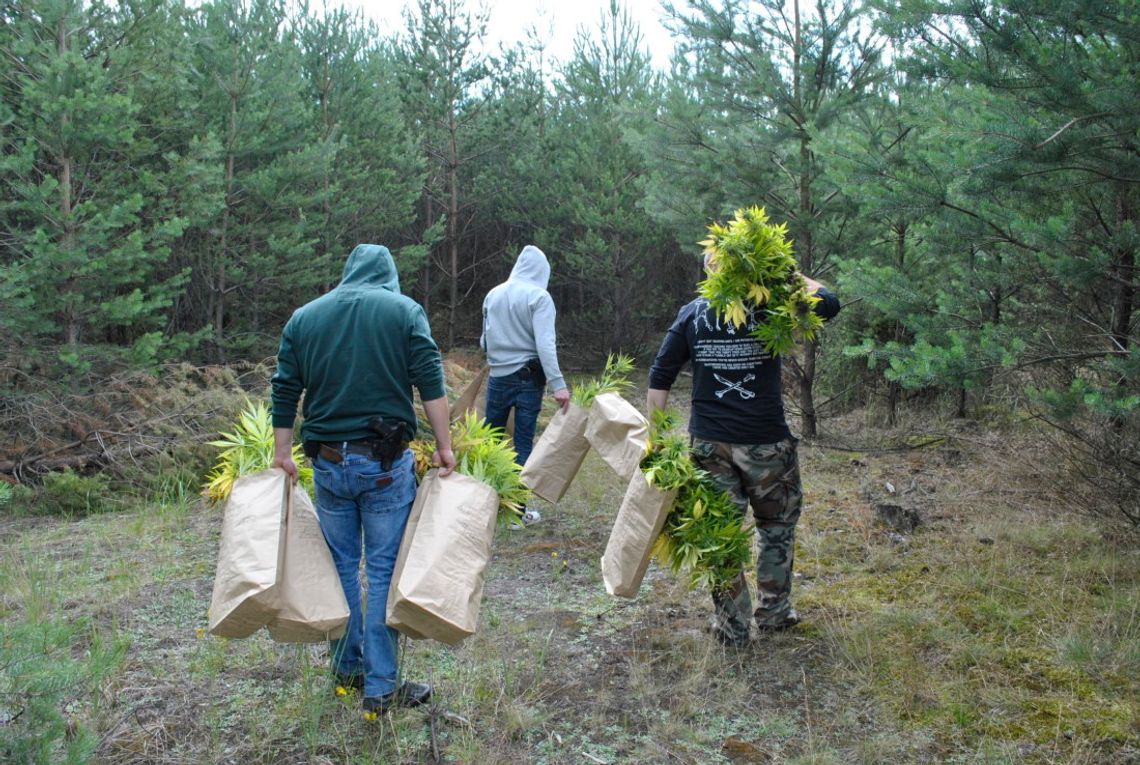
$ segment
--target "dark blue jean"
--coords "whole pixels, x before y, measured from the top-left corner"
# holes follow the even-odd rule
[[[413,456],[408,450],[386,473],[379,462],[366,455],[346,454],[338,464],[319,456],[314,461],[315,504],[323,534],[331,552],[350,610],[350,618],[344,637],[330,642],[333,670],[344,675],[364,675],[364,696],[377,697],[397,688],[397,631],[386,626],[386,606],[393,569],[416,492]],[[360,575],[362,550],[367,584],[367,600],[362,610]]]
[[[488,381],[485,417],[490,426],[505,429],[512,407],[514,410],[514,424],[513,439],[517,464],[524,465],[531,451],[539,413],[541,409],[544,386],[525,367],[513,373],[499,377],[491,376]]]

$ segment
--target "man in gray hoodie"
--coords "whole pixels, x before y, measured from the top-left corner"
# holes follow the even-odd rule
[[[508,279],[491,290],[483,302],[483,330],[479,345],[486,351],[491,371],[487,386],[486,419],[494,427],[505,428],[512,408],[515,414],[513,439],[518,463],[524,465],[531,451],[544,388],[549,383],[554,398],[564,410],[569,404],[570,394],[558,365],[555,327],[556,309],[547,288],[551,268],[544,253],[532,244],[522,249]],[[539,519],[538,511],[528,508],[522,522],[529,524]]]

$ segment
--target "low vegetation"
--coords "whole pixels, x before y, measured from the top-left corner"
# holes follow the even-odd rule
[[[7,762],[196,763],[870,763],[1132,763],[1140,754],[1140,556],[1132,533],[1074,513],[1042,477],[1053,459],[1036,434],[1013,428],[995,434],[965,423],[914,417],[911,426],[879,431],[866,411],[828,422],[826,437],[802,447],[806,503],[797,546],[796,605],[806,621],[790,632],[758,638],[741,650],[723,648],[707,634],[710,600],[680,577],[652,563],[637,599],[627,601],[606,595],[597,562],[625,487],[593,453],[562,502],[543,511],[543,523],[523,530],[498,529],[478,633],[457,647],[407,641],[405,672],[436,684],[435,705],[364,722],[357,697],[333,694],[324,646],[275,644],[263,633],[242,642],[212,638],[205,630],[222,510],[198,496],[199,484],[155,481],[144,494],[101,489],[102,512],[44,516],[20,490],[0,498],[0,758]]]

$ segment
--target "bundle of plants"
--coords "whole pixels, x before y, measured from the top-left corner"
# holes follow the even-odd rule
[[[608,354],[605,367],[601,375],[574,387],[571,396],[572,403],[584,409],[588,409],[600,394],[608,393],[623,394],[632,389],[632,383],[628,378],[634,368],[632,357],[624,354]]]
[[[792,350],[796,343],[814,339],[823,326],[823,320],[811,310],[820,299],[810,293],[806,281],[798,271],[786,225],[770,223],[764,208],[755,206],[735,211],[734,218],[726,226],[715,222],[709,226],[709,237],[700,242],[709,261],[710,273],[699,285],[699,293],[707,299],[720,318],[739,328],[751,324],[750,335],[760,342],[772,356],[780,356]]]
[[[453,453],[456,459],[456,471],[486,484],[498,494],[499,500],[500,519],[506,522],[513,521],[522,516],[531,493],[520,477],[521,468],[515,461],[516,454],[501,429],[492,427],[474,411],[468,411],[452,425],[451,432]],[[431,459],[436,444],[429,438],[420,438],[410,443],[415,458],[417,474],[422,478],[431,467]]]
[[[674,432],[678,417],[673,410],[659,409],[652,413],[647,455],[641,465],[648,482],[662,491],[677,490],[674,503],[654,544],[653,553],[664,566],[686,576],[691,587],[706,586],[713,591],[727,587],[749,561],[751,553],[751,532],[744,527],[739,510],[728,492],[717,489],[709,474],[695,465],[690,456],[687,436]]]
[[[206,478],[202,493],[212,502],[223,502],[229,497],[235,482],[239,477],[259,472],[271,467],[274,456],[274,436],[270,411],[265,401],[254,402],[247,400],[245,407],[234,426],[232,433],[223,432],[221,439],[208,443],[221,449],[217,462]],[[308,493],[312,493],[312,468],[306,466],[301,445],[295,443],[292,448],[293,458],[299,468],[299,481]]]

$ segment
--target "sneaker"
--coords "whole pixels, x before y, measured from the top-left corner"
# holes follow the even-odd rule
[[[399,688],[379,697],[365,697],[362,702],[364,712],[377,715],[383,714],[396,707],[404,707],[411,708],[420,706],[428,702],[432,696],[432,687],[428,684],[412,682],[404,682]]]
[[[538,522],[541,520],[541,515],[538,510],[528,507],[519,519],[511,523],[511,529],[520,529]]]
[[[795,610],[791,609],[783,618],[776,622],[772,623],[765,623],[757,622],[757,629],[770,632],[785,630],[795,626],[800,622],[800,618]]]

